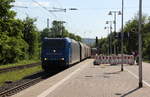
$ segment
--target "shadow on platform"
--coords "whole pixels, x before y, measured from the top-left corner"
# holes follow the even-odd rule
[[[113,72],[103,73],[107,75],[115,74],[119,74],[123,71],[116,71],[114,72]]]
[[[124,94],[123,95],[121,94],[119,95],[122,95],[122,96],[119,97],[125,97],[136,91],[140,89],[139,87],[136,88]],[[114,94],[116,95],[120,93],[118,93]]]

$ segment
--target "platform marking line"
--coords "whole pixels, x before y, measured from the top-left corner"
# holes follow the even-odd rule
[[[139,79],[139,77],[135,74],[127,69],[124,69],[136,78]],[[143,83],[147,85],[149,88],[150,86],[150,84],[147,82],[143,80]]]
[[[81,70],[87,66],[85,65],[83,65],[83,66],[79,68],[73,72],[63,79],[51,87],[49,88],[39,95],[36,97],[46,97],[47,96],[58,87],[66,81],[70,79],[71,77]]]

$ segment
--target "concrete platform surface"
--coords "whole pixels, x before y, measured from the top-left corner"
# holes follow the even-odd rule
[[[88,59],[88,60],[82,62],[58,74],[31,87],[11,97],[150,97],[150,87],[145,84],[143,88],[138,88],[138,82],[137,78],[130,73],[126,70],[123,72],[120,71],[120,65],[114,66],[107,65],[93,66],[93,61],[92,59]],[[130,67],[128,66],[127,66],[128,68]]]

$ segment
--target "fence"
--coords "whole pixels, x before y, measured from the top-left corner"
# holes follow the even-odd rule
[[[96,58],[95,59],[94,63],[95,65],[98,64],[96,65],[101,64],[123,64],[121,63],[126,64],[134,64],[135,60],[134,61],[134,56],[132,55],[123,55],[123,56],[122,58],[122,55],[113,55],[109,56],[103,55],[98,55],[94,57]],[[123,60],[121,59],[123,58]]]

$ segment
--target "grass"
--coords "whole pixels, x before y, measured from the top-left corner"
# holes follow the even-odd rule
[[[3,65],[0,65],[0,70],[2,68],[6,68],[10,67],[19,66],[23,65],[28,64],[39,62],[41,61],[39,60],[22,60],[24,61],[20,61],[16,63]]]
[[[0,74],[0,86],[4,84],[5,81],[15,81],[20,80],[26,76],[30,75],[37,72],[42,70],[41,66],[36,66],[36,67],[25,69],[11,72],[3,73],[5,74]]]

